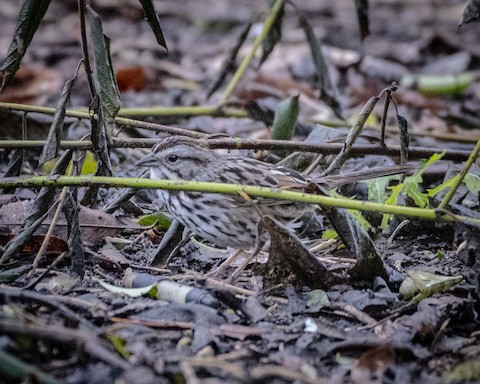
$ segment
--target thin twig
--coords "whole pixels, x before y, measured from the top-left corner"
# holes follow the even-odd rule
[[[47,248],[49,244],[50,238],[51,238],[57,222],[59,218],[65,200],[66,194],[69,188],[70,187],[63,187],[60,196],[58,200],[57,207],[53,216],[47,232],[44,237],[42,243],[32,264],[32,268],[27,275],[27,279],[30,280],[36,271],[41,259]]]
[[[340,143],[318,144],[309,144],[302,142],[294,141],[272,140],[232,139],[228,139],[218,139],[208,140],[207,145],[213,149],[240,149],[263,150],[281,150],[293,152],[298,151],[316,153],[327,155],[338,154],[342,149],[344,145]],[[350,156],[360,156],[368,154],[374,155],[393,156],[400,156],[400,146],[381,147],[377,145],[353,145],[350,151]],[[157,139],[113,139],[110,148],[150,148],[159,142]],[[11,149],[26,148],[42,148],[45,142],[41,140],[0,140],[0,149],[13,148]],[[444,151],[439,148],[415,147],[409,147],[409,159],[419,159],[428,158],[434,154]],[[443,160],[462,161],[466,161],[472,153],[468,150],[448,149],[442,157]],[[60,147],[64,149],[75,149],[79,150],[92,149],[92,143],[89,141],[60,141]],[[178,134],[184,134],[175,131],[172,127],[166,127]]]

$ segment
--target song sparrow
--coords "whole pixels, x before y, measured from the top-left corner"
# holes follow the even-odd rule
[[[168,137],[155,146],[152,152],[139,161],[136,165],[150,167],[150,178],[155,179],[188,180],[197,181],[229,183],[280,188],[302,191],[308,182],[301,174],[293,170],[253,159],[222,154],[209,149],[204,142],[185,137]],[[173,217],[194,233],[219,246],[246,249],[254,247],[257,237],[257,225],[260,219],[258,209],[239,195],[225,195],[221,194],[164,190],[157,190],[158,197]],[[312,206],[300,203],[263,198],[255,198],[254,202],[263,214],[270,216],[292,229],[301,225],[300,218],[306,212],[313,209]],[[390,170],[384,174],[379,172],[381,176],[399,172]],[[345,176],[329,179],[336,180],[345,181]]]
[[[210,149],[200,141],[184,137],[168,137],[155,146],[152,152],[139,161],[136,165],[150,167],[150,178],[156,179],[186,180],[254,185],[279,188],[291,187],[299,190],[308,183],[301,174],[288,168],[276,166],[253,159],[221,154]],[[248,249],[255,245],[257,234],[257,225],[260,219],[259,212],[252,205],[239,195],[224,195],[220,194],[166,190],[157,190],[158,197],[173,217],[194,233],[219,246]],[[264,214],[271,216],[292,228],[302,225],[296,221],[312,207],[308,205],[294,202],[262,198],[252,200]]]

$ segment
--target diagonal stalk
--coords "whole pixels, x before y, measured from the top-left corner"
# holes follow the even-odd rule
[[[456,179],[454,183],[445,196],[439,205],[438,209],[443,209],[448,205],[459,186],[470,169],[478,157],[480,153],[480,139],[479,139],[474,149],[467,160],[464,167]]]
[[[249,53],[245,57],[242,61],[223,94],[220,103],[224,102],[230,96],[238,82],[248,67],[254,56],[256,52],[271,29],[275,22],[284,4],[284,0],[276,0],[276,1],[272,8],[270,13],[265,20],[261,33],[257,36]]]

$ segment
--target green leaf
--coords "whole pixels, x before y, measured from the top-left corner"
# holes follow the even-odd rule
[[[427,190],[427,192],[428,196],[432,197],[436,195],[440,192],[452,186],[456,181],[460,175],[455,175],[457,176],[450,178],[452,179],[447,180],[443,183],[434,188],[430,189]]]
[[[2,83],[0,87],[0,92],[5,85],[9,83],[14,76],[20,65],[20,63],[41,21],[47,10],[51,0],[24,0],[17,19],[17,24],[15,30],[14,35],[7,52],[7,56],[0,69],[3,75]]]
[[[158,15],[155,10],[154,5],[151,0],[139,0],[143,8],[144,13],[147,20],[151,28],[155,35],[158,44],[168,50],[164,36],[160,26]]]
[[[427,206],[428,200],[428,193],[423,193],[419,191],[419,185],[423,180],[422,176],[424,171],[429,167],[435,163],[442,158],[445,152],[439,154],[434,154],[427,160],[422,160],[420,168],[411,176],[406,178],[403,184],[405,193],[414,200],[419,207],[423,207]]]
[[[155,224],[156,228],[164,229],[168,229],[169,228],[172,221],[172,217],[169,215],[165,213],[161,212],[157,212],[149,215],[145,215],[137,219],[137,223],[144,226],[150,226]]]
[[[433,154],[427,161],[423,160],[420,168],[416,171],[414,175],[405,179],[404,184],[405,188],[404,189],[406,195],[413,199],[417,206],[422,208],[428,206],[428,193],[423,193],[419,191],[419,183],[423,182],[422,174],[427,168],[435,163],[442,158],[445,152],[439,154]]]
[[[85,155],[84,163],[83,163],[81,171],[81,175],[91,175],[95,174],[95,169],[96,171],[97,165],[96,160],[94,155],[91,151],[87,151]]]
[[[470,193],[476,193],[480,192],[480,177],[472,173],[467,173],[464,178],[462,182],[466,185]],[[448,180],[436,187],[428,190],[428,196],[434,196],[445,189],[447,189],[454,185],[457,181],[461,174],[457,174],[457,175]]]
[[[98,14],[89,7],[87,7],[88,20],[91,28],[91,33],[94,50],[94,55],[96,67],[96,77],[99,87],[99,96],[101,109],[104,116],[109,122],[114,120],[121,106],[119,93],[115,78],[115,76],[110,54],[110,40],[103,32],[102,24]]]
[[[334,230],[325,230],[322,234],[322,240],[325,240],[336,239],[339,237],[338,233]]]
[[[398,205],[398,199],[400,195],[404,188],[404,184],[403,183],[396,186],[389,187],[389,188],[392,192],[390,196],[385,202],[385,204],[392,205]],[[380,227],[381,229],[385,229],[389,227],[388,226],[390,219],[394,216],[390,214],[383,214],[382,221]]]
[[[480,192],[480,176],[476,175],[472,173],[468,173],[465,177],[463,181],[471,193],[476,193]]]
[[[471,72],[467,72],[459,75],[446,75],[442,76],[424,75],[407,75],[402,78],[400,82],[401,86],[414,89],[418,89],[421,93],[433,95],[448,95],[461,93],[469,87],[479,76]]]
[[[413,199],[415,203],[418,207],[424,208],[428,206],[428,195],[429,194],[420,192],[419,188],[418,187],[418,183],[412,182],[406,182],[405,185],[404,192],[405,190],[406,195]]]
[[[381,177],[369,180],[362,181],[367,185],[368,191],[368,200],[379,203],[383,203],[388,199],[387,190],[387,186],[390,180],[397,178],[398,180],[398,176],[389,176],[385,177]]]
[[[398,198],[400,194],[403,190],[404,188],[404,184],[399,184],[399,185],[388,187],[392,192],[390,196],[385,202],[385,204],[393,205],[397,205],[398,203]]]
[[[80,174],[83,175],[94,175],[97,167],[96,159],[92,151],[87,150],[85,154],[85,158],[83,162],[82,167]],[[54,159],[46,162],[42,165],[42,171],[45,173],[50,173],[58,160]],[[66,175],[70,174],[70,169],[72,165],[72,161],[70,161],[64,173]]]
[[[420,168],[411,176],[405,179],[409,181],[409,182],[416,183],[421,183],[423,179],[422,180],[422,175],[425,170],[426,169],[438,161],[444,156],[445,152],[441,153],[436,153],[431,156],[428,160],[423,160],[422,159]]]
[[[424,207],[428,206],[428,193],[423,193],[419,191],[419,185],[422,181],[422,175],[425,170],[426,169],[442,158],[445,152],[438,154],[434,154],[427,160],[422,160],[422,163],[419,169],[411,176],[405,178],[404,182],[396,186],[388,188],[392,191],[391,195],[385,202],[385,204],[394,205],[398,205],[398,198],[402,192],[414,200],[419,207]],[[384,214],[381,223],[381,228],[384,229],[388,227],[388,224],[392,216],[391,214]]]
[[[293,135],[300,109],[299,104],[299,96],[297,95],[288,98],[278,103],[275,113],[272,129],[272,140],[291,140]]]
[[[87,15],[90,26],[93,45],[96,68],[95,74],[96,78],[98,96],[100,105],[98,120],[91,119],[92,129],[91,138],[98,165],[96,175],[105,176],[110,176],[113,174],[108,148],[108,139],[111,135],[114,124],[114,120],[120,108],[120,98],[110,54],[109,39],[104,35],[101,21],[98,15],[91,8],[87,6]]]

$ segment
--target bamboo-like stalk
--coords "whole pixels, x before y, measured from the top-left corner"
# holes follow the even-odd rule
[[[131,108],[121,108],[116,116],[121,117],[148,116],[193,116],[206,115],[213,116],[234,117],[241,118],[248,117],[248,112],[242,109],[223,106],[220,103],[219,105],[181,106],[159,107]],[[55,114],[55,108],[24,104],[0,102],[0,109],[7,110],[40,113],[50,115]],[[65,115],[69,117],[83,118],[90,119],[91,115],[86,107],[77,109],[67,109]]]
[[[232,184],[173,180],[160,180],[113,177],[79,176],[74,177],[64,176],[51,177],[47,176],[36,176],[38,177],[15,178],[0,178],[0,188],[16,188],[20,187],[31,188],[36,188],[44,186],[96,186],[126,188],[144,188],[191,191],[210,193],[237,194],[243,192],[251,196],[295,201],[304,203],[325,205],[335,207],[416,217],[424,219],[449,221],[458,220],[479,225],[480,220],[462,216],[454,215],[448,212],[433,209],[398,206],[355,200],[290,191],[273,188]]]
[[[123,108],[118,112],[117,116],[122,117],[151,116],[203,116],[201,115],[244,118],[248,117],[248,113],[246,110],[235,108],[230,108],[213,105],[201,105],[197,106],[183,106],[161,107],[128,108]]]
[[[477,159],[480,153],[480,139],[479,139],[474,149],[465,164],[462,170],[457,178],[456,178],[454,183],[445,196],[439,205],[439,208],[444,208],[448,205],[459,186],[467,174],[471,167]]]
[[[255,39],[251,48],[249,52],[245,57],[240,64],[238,68],[224,92],[221,99],[222,101],[226,101],[233,91],[238,82],[250,64],[256,52],[271,29],[275,22],[284,4],[284,0],[276,0],[269,14],[266,18],[261,32]]]

